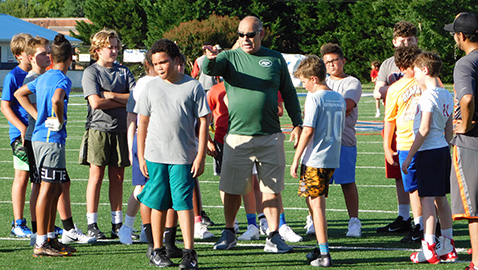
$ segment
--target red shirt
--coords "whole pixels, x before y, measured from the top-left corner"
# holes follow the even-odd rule
[[[207,97],[208,104],[212,112],[214,120],[215,126],[215,131],[214,140],[220,143],[224,143],[223,139],[227,132],[228,128],[228,109],[224,101],[226,94],[224,82],[222,82],[213,86],[212,86],[208,92]]]

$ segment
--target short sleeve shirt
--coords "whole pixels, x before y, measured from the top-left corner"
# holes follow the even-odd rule
[[[28,124],[27,129],[25,135],[25,140],[31,140],[32,135],[34,130],[36,121],[32,116],[28,114]],[[23,83],[24,85],[34,80],[40,76],[40,74],[33,71],[30,71],[26,77],[25,78]],[[32,94],[28,96],[29,99],[32,104],[36,104],[36,94]]]

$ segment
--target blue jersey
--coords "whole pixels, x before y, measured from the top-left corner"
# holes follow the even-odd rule
[[[34,132],[33,130],[32,141],[52,142],[64,145],[67,137],[66,129],[67,111],[68,98],[71,90],[72,82],[63,72],[59,70],[51,69],[37,79],[27,84],[29,90],[37,95],[37,108],[38,114]],[[63,116],[58,116],[58,117],[63,117],[65,124],[59,132],[52,131],[45,127],[45,122],[47,118],[53,116],[52,104],[51,100],[56,90],[57,89],[62,89],[65,93]]]
[[[309,167],[318,168],[339,168],[340,162],[340,153],[342,136],[345,124],[345,118],[346,104],[342,95],[333,91],[319,90],[313,93],[309,92],[306,99],[304,111],[304,126],[310,127],[314,128],[314,134],[306,148],[302,157],[302,164]]]
[[[8,73],[5,78],[4,81],[2,93],[2,100],[9,101],[11,108],[18,118],[26,125],[28,125],[28,114],[24,108],[20,105],[14,96],[14,92],[20,88],[23,84],[23,82],[28,72],[25,71],[18,66],[17,66]],[[15,139],[21,135],[21,133],[14,125],[9,122],[9,127],[10,143],[12,143]]]

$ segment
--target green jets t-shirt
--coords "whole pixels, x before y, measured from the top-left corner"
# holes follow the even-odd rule
[[[285,60],[280,53],[261,46],[259,51],[254,54],[249,54],[240,49],[225,51],[219,54],[215,60],[205,59],[203,65],[203,73],[213,76],[223,76],[228,100],[229,120],[229,128],[228,133],[248,136],[273,134],[281,131],[278,113],[278,90],[281,93],[285,106],[294,126],[302,124],[300,106],[295,88],[292,83]]]

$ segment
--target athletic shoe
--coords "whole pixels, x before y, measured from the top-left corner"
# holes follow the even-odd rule
[[[380,111],[378,109],[375,115],[375,118],[379,118],[381,115]]]
[[[401,242],[406,243],[419,243],[423,238],[423,231],[420,225],[421,224],[417,224],[411,232],[406,236],[401,239]]]
[[[117,236],[119,237],[119,241],[123,244],[127,245],[131,245],[132,244],[132,240],[133,228],[126,226],[128,225],[123,225],[118,231]]]
[[[238,240],[243,241],[259,240],[259,230],[256,225],[250,224],[249,224],[246,231],[242,235],[238,237]]]
[[[199,239],[207,239],[215,237],[213,236],[215,235],[210,232],[209,232],[206,225],[201,222],[197,222],[194,226],[194,238]]]
[[[64,244],[68,244],[74,242],[81,244],[91,244],[96,242],[98,240],[94,237],[88,236],[83,233],[77,226],[76,223],[74,228],[70,230],[64,230],[61,241]]]
[[[412,230],[411,219],[411,218],[405,221],[404,220],[402,216],[398,216],[395,221],[383,227],[380,227],[376,229],[377,233],[395,233],[408,232]]]
[[[292,252],[293,248],[287,245],[280,235],[279,233],[275,233],[272,238],[267,237],[266,239],[266,243],[264,249],[265,252],[278,253],[285,253]]]
[[[122,223],[114,224],[112,223],[111,235],[111,239],[115,239],[120,237],[118,235],[120,229],[123,225]],[[132,235],[132,232],[131,233]]]
[[[319,258],[321,254],[319,248],[315,247],[312,251],[306,254],[306,257],[309,262],[309,263]]]
[[[26,220],[24,219],[18,219],[13,222],[12,223],[11,236],[15,237],[19,237],[23,238],[26,237],[30,237],[32,233],[30,229],[26,226]]]
[[[458,258],[453,239],[450,239],[443,236],[440,236],[438,242],[436,246],[436,251],[437,255],[443,263],[444,262],[455,262]]]
[[[294,232],[287,224],[283,224],[279,229],[279,233],[283,240],[290,242],[300,242],[304,239],[303,238]]]
[[[106,237],[104,233],[100,231],[100,230],[97,225],[97,223],[93,223],[93,224],[88,225],[88,236],[93,237],[97,239],[106,239]]]
[[[154,250],[150,259],[150,265],[154,265],[160,267],[169,267],[174,265],[174,263],[170,260],[166,254],[166,250],[165,247],[161,247],[163,248],[155,249]]]
[[[472,248],[471,248],[467,250],[467,253],[471,255],[472,255]]]
[[[209,218],[207,213],[206,212],[202,210],[201,213],[201,215],[202,223],[206,225],[207,226],[215,226],[215,223]]]
[[[146,255],[148,259],[151,259],[152,254],[154,249],[153,245],[148,244],[147,250],[146,251]]]
[[[237,235],[240,231],[239,224],[237,220],[237,218],[234,223],[234,230]]]
[[[261,235],[268,235],[268,223],[266,218],[264,217],[259,219],[259,230]]]
[[[60,251],[62,251],[67,252],[70,256],[73,252],[74,253],[77,251],[76,248],[66,245],[63,244],[59,242],[57,238],[49,238],[48,240],[51,247],[52,247]]]
[[[354,217],[350,218],[346,235],[348,237],[361,237],[361,222],[358,218]]]
[[[50,246],[49,242],[47,241],[40,246],[39,246],[35,244],[33,251],[33,257],[40,257],[45,256],[56,257],[60,257],[72,255],[64,251],[60,251]]]
[[[197,254],[193,249],[184,249],[182,252],[182,260],[179,266],[179,269],[185,269],[189,270],[189,269],[193,270],[198,269]]]
[[[432,264],[436,264],[440,263],[440,260],[437,255],[436,252],[435,247],[436,249],[436,242],[431,245],[429,245],[426,241],[422,240],[422,250],[419,252],[415,252],[411,254],[410,258],[412,262],[417,263],[422,263],[427,262]]]
[[[474,266],[473,262],[470,262],[470,265],[465,267],[465,270],[474,270],[475,269]]]
[[[37,235],[38,234],[35,233],[31,234],[30,241],[29,245],[33,247],[34,245],[35,247],[36,241]]]
[[[229,230],[224,229],[221,234],[221,235],[220,239],[216,242],[213,248],[213,249],[218,250],[228,250],[236,246],[237,242],[235,234],[233,233]]]
[[[311,267],[312,266],[321,267],[329,267],[333,266],[332,260],[329,252],[326,254],[322,254],[316,259],[310,262]]]
[[[306,226],[305,224],[304,229],[306,229],[306,235],[315,235],[315,229],[313,221],[312,216],[308,215],[306,219]]]
[[[174,244],[171,246],[166,246],[165,244],[166,249],[166,253],[169,258],[182,258],[183,251]]]
[[[56,237],[57,237],[61,236],[63,233],[63,229],[62,229],[59,227],[56,226],[56,224],[54,230]]]
[[[146,234],[145,229],[143,226],[140,233],[139,242],[142,243],[148,243],[148,240]]]

